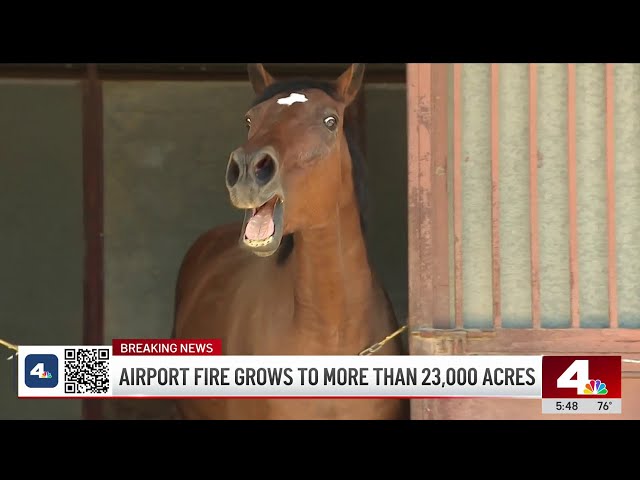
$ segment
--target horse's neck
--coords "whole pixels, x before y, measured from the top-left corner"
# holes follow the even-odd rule
[[[363,318],[371,297],[372,275],[368,261],[365,242],[361,230],[359,213],[354,201],[349,204],[341,208],[333,220],[323,227],[299,232],[294,237],[295,306],[297,319],[303,323],[304,328],[315,329],[330,337],[335,334],[337,340],[346,333],[348,326],[358,329],[358,319]]]

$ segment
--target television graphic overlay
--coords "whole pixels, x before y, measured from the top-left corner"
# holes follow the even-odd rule
[[[114,339],[112,345],[56,346],[20,346],[18,398],[83,398],[87,397],[134,398],[435,398],[467,397],[522,398],[541,398],[542,356],[374,356],[288,356],[222,355],[220,339]],[[53,354],[59,359],[59,379],[55,388],[31,388],[24,380],[27,370],[24,360],[28,355]]]
[[[91,397],[109,396],[111,394],[109,365],[111,348],[107,346],[93,346],[81,345],[63,346],[40,345],[36,346],[19,346],[18,365],[18,398],[70,398],[74,396]]]
[[[64,348],[64,369],[65,373],[64,390],[64,394],[80,394],[84,393],[99,394],[106,394],[109,390],[109,366],[110,350],[107,348]]]
[[[621,390],[622,380],[622,358],[618,356],[543,356],[542,363],[542,414],[622,414]]]
[[[54,388],[58,385],[59,377],[58,356],[51,354],[32,354],[26,356],[24,362],[24,382],[27,387],[40,389],[43,388],[49,389]]]

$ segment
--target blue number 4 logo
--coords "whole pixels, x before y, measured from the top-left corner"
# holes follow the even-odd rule
[[[48,354],[32,354],[25,357],[25,385],[30,388],[53,388],[57,386],[58,382],[58,359],[56,355]]]

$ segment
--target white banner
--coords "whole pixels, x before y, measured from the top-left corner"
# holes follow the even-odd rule
[[[490,397],[541,398],[542,356],[236,356],[214,355],[113,355],[112,346],[20,346],[18,358],[18,396],[22,398],[149,397],[407,397],[415,398],[438,397]]]

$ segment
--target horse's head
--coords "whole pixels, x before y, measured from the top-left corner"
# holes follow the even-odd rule
[[[284,235],[324,225],[336,214],[337,206],[350,199],[345,197],[353,192],[351,180],[351,165],[348,161],[348,147],[343,128],[345,109],[355,98],[360,88],[364,72],[364,65],[353,64],[333,82],[276,82],[261,64],[251,64],[248,69],[250,81],[257,96],[245,119],[248,130],[248,140],[231,154],[226,172],[226,182],[232,204],[237,208],[246,210],[240,243],[260,256],[271,256],[278,248]]]

